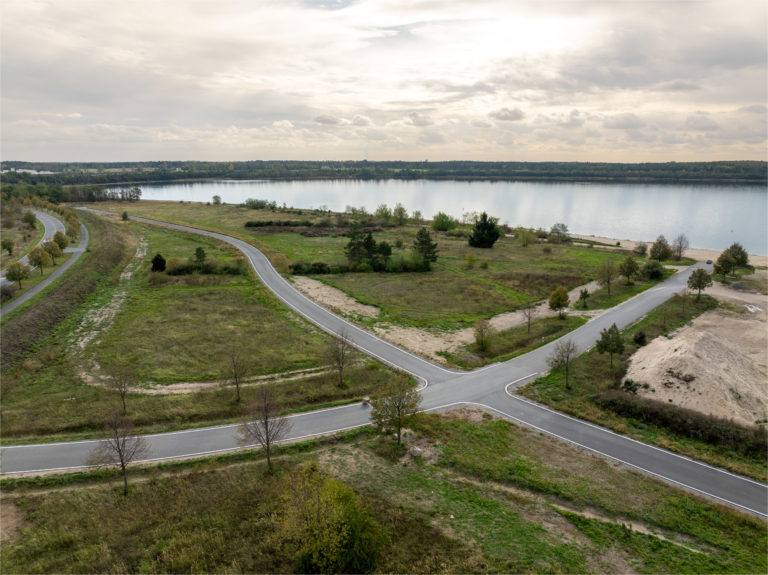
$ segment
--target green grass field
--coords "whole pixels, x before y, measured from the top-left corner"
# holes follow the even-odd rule
[[[382,311],[381,320],[401,325],[454,329],[471,325],[475,320],[512,310],[529,301],[536,301],[547,298],[553,289],[561,284],[571,289],[592,280],[600,263],[609,259],[619,264],[627,254],[580,245],[576,246],[535,244],[522,248],[511,238],[503,237],[489,250],[468,247],[466,239],[433,232],[439,247],[439,259],[430,273],[353,273],[318,276],[316,278],[345,292],[361,302],[379,307]],[[291,263],[321,261],[331,265],[346,265],[344,228],[332,227],[336,217],[308,210],[299,213],[248,209],[244,207],[162,202],[139,202],[134,204],[99,204],[99,208],[177,222],[222,232],[244,239],[263,250],[278,269],[285,273]],[[331,228],[310,228],[310,235],[244,227],[245,222],[251,220],[294,220],[298,218],[314,221],[327,220]],[[411,225],[385,228],[374,234],[376,242],[386,241],[393,246],[402,241],[403,248],[394,247],[392,258],[408,257],[419,226]],[[651,286],[653,282],[638,282],[629,288],[615,282],[610,297],[597,294],[589,307],[609,307]]]
[[[407,440],[424,448],[424,457],[393,460],[378,455],[387,441],[368,429],[351,432],[346,439],[312,441],[306,448],[290,447],[276,461],[276,474],[267,475],[261,453],[244,454],[132,470],[128,496],[123,498],[119,479],[66,489],[67,477],[62,477],[54,491],[35,492],[34,480],[3,481],[3,517],[19,516],[25,526],[1,544],[4,571],[15,572],[295,572],[296,541],[287,538],[281,503],[301,466],[316,465],[321,472],[353,490],[387,538],[372,571],[379,572],[442,573],[579,573],[758,573],[766,571],[766,523],[606,461],[529,430],[483,416],[475,422],[429,414],[416,423]]]

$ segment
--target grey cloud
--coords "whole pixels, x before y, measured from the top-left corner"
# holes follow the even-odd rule
[[[653,88],[657,91],[668,92],[683,92],[700,90],[702,88],[697,84],[689,81],[679,80],[673,80],[658,84]]]
[[[438,132],[434,130],[424,130],[419,136],[419,141],[423,143],[432,144],[440,144],[445,142],[444,136]]]
[[[476,119],[471,122],[471,126],[478,128],[484,129],[491,128],[492,124],[488,122],[483,120]]]
[[[363,115],[357,114],[352,118],[352,124],[356,126],[367,126],[371,125],[372,121],[368,117]]]
[[[752,105],[740,107],[738,110],[739,112],[743,112],[751,114],[764,114],[768,113],[768,106],[758,104],[756,105]]]
[[[496,111],[489,114],[492,118],[502,121],[510,121],[510,122],[522,120],[525,116],[524,112],[517,108],[513,109],[505,108]]]
[[[342,120],[341,119],[331,115],[319,115],[314,118],[315,122],[324,125],[337,125],[341,124]]]
[[[427,115],[417,112],[413,112],[408,115],[408,120],[412,125],[417,126],[423,127],[433,125],[434,121]]]
[[[622,113],[608,118],[603,122],[603,126],[608,129],[613,129],[636,130],[645,126],[645,122],[633,113]]]
[[[698,112],[697,114],[691,115],[686,118],[685,124],[685,128],[689,130],[702,131],[711,131],[719,129],[719,125],[706,115]]]

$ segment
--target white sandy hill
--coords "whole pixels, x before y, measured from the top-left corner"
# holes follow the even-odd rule
[[[739,314],[717,310],[703,314],[690,325],[678,330],[671,339],[658,337],[633,355],[626,377],[636,382],[648,383],[651,389],[641,389],[637,392],[647,397],[716,416],[732,419],[737,423],[750,424],[766,418],[768,407],[768,370],[767,363],[768,335],[765,312],[758,314]]]

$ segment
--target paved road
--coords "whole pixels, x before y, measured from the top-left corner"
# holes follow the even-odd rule
[[[384,341],[332,314],[297,291],[276,271],[261,252],[245,242],[217,233],[136,217],[137,221],[210,236],[234,245],[244,253],[263,282],[286,304],[330,333],[345,331],[350,340],[365,353],[406,371],[422,380],[423,407],[427,410],[437,410],[460,404],[471,404],[485,407],[510,420],[525,424],[672,483],[756,514],[768,517],[768,489],[765,485],[624,437],[594,425],[575,419],[511,394],[513,390],[547,369],[546,360],[555,342],[515,359],[471,372],[449,370],[415,356]],[[601,330],[615,323],[621,328],[641,317],[684,288],[693,267],[676,274],[663,283],[608,311],[567,335],[582,350],[586,350],[597,341]],[[95,441],[7,447],[2,450],[2,474],[80,467],[97,442]],[[215,453],[237,449],[237,427],[230,425],[147,436],[151,447],[150,460]],[[290,416],[292,428],[288,439],[294,440],[362,426],[369,423],[369,410],[358,404]]]
[[[24,304],[55,281],[68,269],[73,265],[86,250],[89,240],[89,236],[87,228],[81,224],[80,240],[77,246],[72,246],[65,248],[64,252],[75,254],[61,264],[43,281],[38,284],[21,296],[0,308],[0,316],[6,315]],[[40,243],[47,238],[52,238],[56,231],[65,231],[63,223],[55,217],[45,213],[36,211],[37,218],[42,221],[45,227],[44,239]],[[26,255],[20,261],[27,263]],[[0,281],[7,281],[3,276]]]
[[[58,231],[65,233],[65,227],[63,223],[55,217],[42,211],[34,210],[33,212],[38,220],[43,224],[44,230],[43,236],[36,246],[39,246],[47,240],[52,238],[54,234]],[[8,282],[5,278],[5,269],[0,272],[0,284]],[[28,254],[26,254],[17,261],[29,265]]]

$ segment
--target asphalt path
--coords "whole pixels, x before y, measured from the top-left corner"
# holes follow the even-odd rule
[[[768,489],[766,485],[625,437],[600,427],[562,414],[512,394],[515,388],[531,380],[548,369],[546,361],[556,341],[522,356],[471,372],[449,370],[409,353],[334,315],[299,292],[277,272],[261,252],[244,241],[214,232],[132,216],[136,221],[209,236],[231,244],[243,252],[262,281],[287,305],[329,333],[343,333],[360,350],[421,380],[422,406],[425,410],[441,410],[460,405],[475,405],[492,411],[505,418],[547,433],[643,472],[692,491],[761,516],[768,517]],[[600,331],[615,323],[620,329],[627,326],[685,288],[689,275],[698,264],[677,273],[664,282],[615,307],[565,336],[573,341],[580,351],[586,351],[600,338]],[[145,436],[151,445],[147,461],[218,453],[239,449],[237,425],[228,425]],[[2,470],[4,474],[84,467],[86,459],[98,441],[75,442],[4,447],[2,451]],[[291,428],[286,441],[292,441],[364,426],[370,423],[369,409],[360,403],[290,416]]]
[[[10,313],[27,302],[54,282],[72,266],[86,250],[89,240],[89,235],[86,227],[81,224],[80,231],[80,240],[77,246],[69,246],[62,251],[75,254],[62,263],[44,280],[22,295],[0,308],[0,316]],[[44,225],[44,232],[43,239],[36,245],[40,245],[45,241],[52,238],[57,231],[65,232],[65,225],[57,218],[42,211],[35,211],[36,216]],[[5,278],[5,270],[0,275],[0,283],[9,282]],[[26,255],[18,261],[28,264],[28,259]]]

